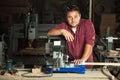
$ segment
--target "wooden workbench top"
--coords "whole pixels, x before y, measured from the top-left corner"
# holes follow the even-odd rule
[[[107,77],[109,76],[104,75],[101,70],[97,70],[96,72],[96,70],[92,71],[91,70],[87,70],[85,74],[71,73],[53,73],[52,77],[51,75],[47,75],[42,73],[39,74],[27,73],[24,71],[19,71],[18,74],[23,74],[28,77],[24,77],[19,75],[13,76],[14,75],[10,76],[7,76],[3,75],[5,76],[0,75],[0,80],[111,80]]]

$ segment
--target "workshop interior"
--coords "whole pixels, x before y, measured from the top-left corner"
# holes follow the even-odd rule
[[[1,0],[0,5],[0,75],[3,79],[1,80],[8,80],[4,78],[4,74],[8,73],[13,76],[13,74],[19,72],[20,69],[30,69],[29,72],[31,73],[35,73],[36,75],[24,75],[21,77],[30,77],[34,76],[34,78],[37,76],[37,78],[42,78],[36,74],[42,72],[46,74],[53,74],[48,76],[50,77],[54,76],[54,73],[62,73],[60,74],[68,73],[72,73],[83,74],[87,75],[87,70],[84,65],[88,63],[80,63],[82,64],[76,66],[73,62],[69,62],[68,59],[69,57],[66,52],[66,42],[64,37],[62,36],[56,36],[48,37],[47,35],[47,31],[51,28],[64,21],[65,21],[64,14],[64,7],[69,4],[74,4],[78,6],[80,8],[81,12],[82,18],[88,19],[92,21],[94,25],[96,37],[95,44],[93,50],[94,62],[92,63],[98,63],[98,65],[93,65],[93,68],[89,70],[91,71],[95,71],[103,69],[108,71],[109,73],[112,77],[109,77],[105,79],[85,79],[87,80],[120,80],[120,1],[118,0]],[[38,79],[41,80],[45,80],[43,79]],[[68,79],[71,80],[75,80],[73,79]],[[56,80],[54,79],[50,78],[53,80]],[[91,74],[93,77],[94,75]],[[12,77],[11,80],[13,80]],[[77,80],[77,78],[74,79]]]

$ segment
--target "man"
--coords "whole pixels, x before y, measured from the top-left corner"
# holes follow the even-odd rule
[[[91,21],[85,19],[81,19],[81,13],[77,6],[73,5],[72,5],[68,7],[67,6],[66,17],[66,22],[63,22],[59,24],[53,28],[48,31],[47,35],[50,36],[54,36],[63,35],[65,37],[66,41],[66,47],[69,57],[69,61],[74,61],[75,64],[78,64],[82,62],[89,61],[89,62],[93,61],[92,51],[94,44],[95,38],[95,34],[94,27]]]

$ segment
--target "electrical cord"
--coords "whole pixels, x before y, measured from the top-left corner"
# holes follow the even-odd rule
[[[26,73],[21,74],[22,77],[32,78],[30,77],[35,78],[48,77],[52,77],[53,75],[53,73],[43,76],[29,76],[26,74],[30,74],[30,72]]]

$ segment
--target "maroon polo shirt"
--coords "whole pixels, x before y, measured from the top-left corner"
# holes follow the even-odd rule
[[[94,46],[95,37],[95,33],[93,23],[89,20],[85,19],[81,19],[79,25],[78,25],[75,33],[73,32],[70,26],[63,22],[63,23],[56,25],[56,28],[59,29],[65,29],[71,33],[74,37],[74,40],[72,41],[66,41],[66,43],[67,49],[66,47],[69,56],[69,60],[71,61],[75,59],[80,59],[82,57],[85,45],[85,44],[89,44],[93,46]],[[87,61],[93,61],[93,59],[92,52],[91,54]]]

